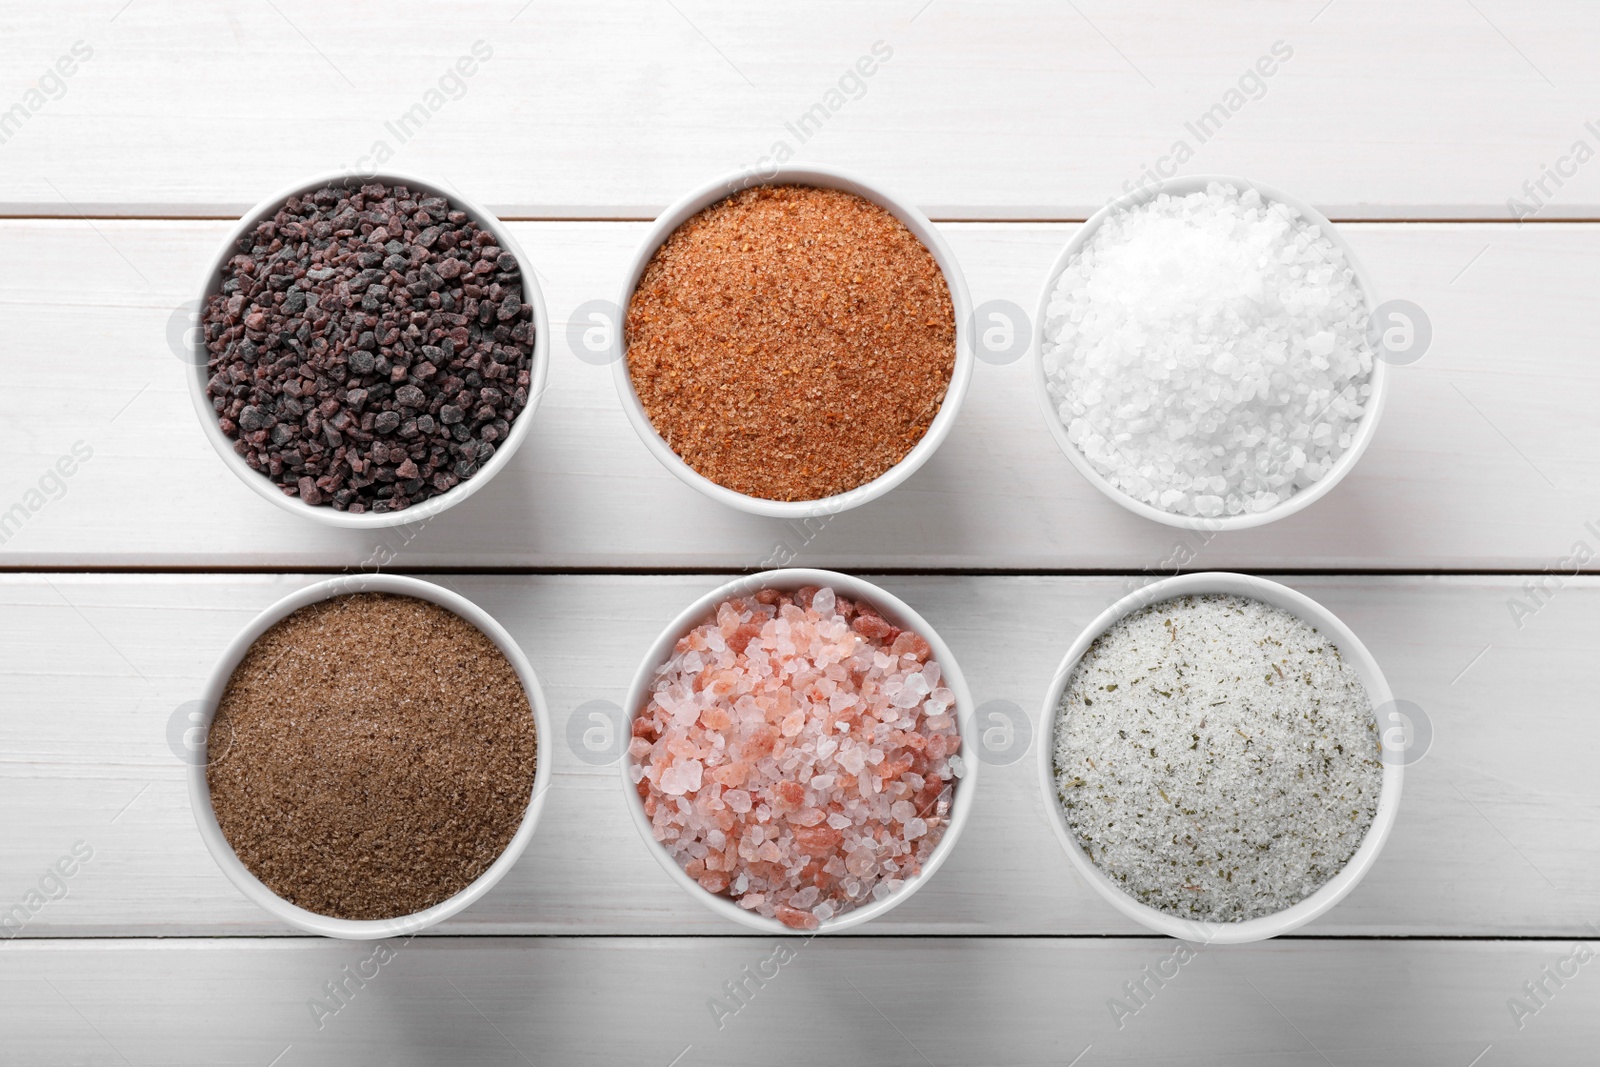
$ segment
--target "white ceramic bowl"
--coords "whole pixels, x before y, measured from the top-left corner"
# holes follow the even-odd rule
[[[836,514],[882,496],[909,478],[942,444],[957,419],[973,370],[974,357],[970,335],[971,301],[955,255],[931,222],[915,207],[876,186],[841,171],[818,166],[779,166],[754,174],[745,170],[707,183],[670,206],[649,229],[634,256],[618,302],[621,318],[613,332],[613,369],[618,396],[639,437],[654,456],[677,477],[713,499],[748,513],[785,518],[800,518]],[[921,439],[900,462],[873,480],[844,493],[809,501],[777,501],[736,492],[700,475],[674,452],[651,422],[633,386],[626,356],[626,316],[634,292],[656,250],[685,222],[707,206],[747,189],[765,185],[799,185],[848,191],[880,205],[901,222],[927,248],[942,271],[951,296],[956,326],[956,354],[952,377],[940,409]]]
[[[548,374],[549,324],[546,306],[531,262],[505,226],[487,210],[432,181],[385,170],[377,175],[355,177],[343,172],[319,175],[277,192],[246,213],[232,229],[212,259],[200,287],[198,309],[202,320],[210,297],[221,289],[223,265],[236,253],[236,242],[264,219],[273,215],[289,197],[314,192],[331,184],[347,184],[353,188],[376,182],[405,186],[422,193],[444,197],[495,238],[495,243],[518,260],[525,302],[533,307],[534,344],[527,404],[511,424],[509,434],[478,471],[449,490],[396,512],[350,514],[325,505],[314,506],[287,495],[267,474],[254,470],[234,450],[234,442],[220,428],[218,416],[206,392],[208,359],[203,330],[194,330],[187,361],[189,390],[203,432],[225,464],[251,489],[284,509],[331,526],[361,529],[381,528],[431,519],[480,490],[510,459],[527,435]]]
[[[1090,217],[1061,252],[1048,274],[1036,309],[1032,361],[1035,391],[1047,425],[1056,442],[1079,472],[1113,501],[1136,514],[1174,527],[1216,532],[1251,528],[1295,514],[1328,493],[1355,465],[1374,436],[1387,394],[1388,364],[1375,356],[1371,380],[1372,394],[1350,445],[1321,480],[1265,511],[1211,518],[1176,514],[1131,497],[1110,483],[1067,437],[1067,430],[1057,415],[1057,403],[1049,394],[1044,364],[1046,318],[1051,297],[1062,271],[1110,215],[1167,194],[1178,198],[1202,190],[1213,181],[1243,190],[1253,188],[1266,200],[1279,202],[1299,212],[1303,220],[1318,227],[1341,250],[1363,295],[1369,313],[1379,305],[1369,275],[1342,234],[1322,215],[1306,202],[1264,184],[1230,176],[1198,175],[1174,178],[1109,203]]]
[[[694,601],[666,627],[648,651],[632,681],[625,706],[626,737],[631,737],[632,722],[648,703],[649,690],[658,667],[670,657],[673,646],[690,629],[711,617],[714,606],[733,596],[748,595],[767,587],[790,591],[809,585],[832,588],[839,595],[868,603],[890,623],[923,636],[941,668],[943,683],[956,694],[955,714],[965,772],[955,789],[949,824],[920,873],[884,899],[864,904],[820,923],[818,933],[836,932],[858,926],[896,907],[927,882],[948,857],[969,818],[975,799],[980,761],[964,723],[973,710],[971,694],[951,651],[925,619],[894,595],[867,581],[837,572],[803,568],[787,568],[754,574],[719,586]],[[730,897],[711,893],[699,885],[655,837],[644,804],[629,773],[634,761],[625,749],[620,762],[623,788],[634,822],[644,842],[669,876],[693,897],[725,919],[772,934],[794,934],[800,931],[741,907]]]
[[[231,641],[211,673],[203,696],[200,725],[207,732],[231,676],[255,640],[281,620],[308,604],[352,593],[373,592],[405,595],[437,604],[472,624],[494,642],[516,671],[535,717],[537,762],[532,794],[521,824],[499,857],[472,883],[448,899],[416,913],[382,920],[353,920],[327,916],[298,907],[276,895],[241,862],[221,830],[212,807],[204,757],[189,764],[189,795],[200,835],[228,879],[250,899],[280,921],[314,934],[345,939],[375,939],[413,934],[459,913],[485,895],[515,864],[532,838],[551,778],[551,732],[549,712],[535,673],[519,646],[496,620],[469,600],[439,586],[410,577],[380,574],[363,574],[335,578],[309,586],[285,598],[265,610]]]
[[[1294,614],[1331,640],[1359,677],[1375,710],[1394,699],[1377,662],[1355,634],[1326,608],[1295,590],[1262,578],[1230,572],[1206,572],[1179,576],[1155,582],[1117,601],[1087,627],[1069,649],[1054,678],[1044,704],[1039,768],[1049,818],[1075,869],[1119,912],[1160,934],[1202,944],[1236,944],[1263,940],[1293,931],[1331,909],[1355,887],[1372,867],[1392,828],[1399,805],[1403,780],[1402,763],[1385,761],[1376,815],[1360,846],[1343,868],[1317,891],[1281,912],[1228,924],[1175,917],[1135,900],[1089,859],[1069,826],[1056,788],[1054,760],[1057,708],[1074,669],[1093,641],[1121,619],[1148,605],[1186,595],[1229,594],[1265,602]]]

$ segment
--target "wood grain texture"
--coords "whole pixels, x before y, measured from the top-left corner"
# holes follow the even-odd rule
[[[1506,605],[1520,578],[1325,577],[1290,581],[1342,617],[1375,653],[1396,695],[1422,706],[1434,725],[1434,747],[1409,773],[1397,827],[1372,873],[1343,903],[1304,931],[1309,935],[1576,936],[1600,916],[1600,791],[1591,766],[1600,728],[1591,697],[1600,682],[1600,579],[1572,579],[1518,630]],[[183,768],[166,744],[173,711],[195,697],[222,646],[259,610],[313,579],[307,576],[11,575],[0,581],[0,671],[9,688],[0,711],[0,808],[9,813],[0,844],[0,904],[17,902],[55,860],[81,839],[96,850],[63,900],[44,907],[21,932],[25,936],[286,934],[230,886],[203,847],[189,811]],[[553,739],[554,781],[538,831],[522,861],[486,899],[440,929],[445,933],[728,934],[737,932],[678,889],[650,856],[627,815],[617,767],[587,765],[560,735]],[[1018,763],[986,767],[973,818],[947,864],[910,901],[862,929],[864,934],[1135,934],[1141,928],[1121,918],[1074,874],[1048,823],[1032,751]],[[558,736],[586,700],[620,701],[646,647],[681,607],[721,579],[708,576],[457,576],[440,579],[489,610],[518,639],[543,679]],[[953,648],[978,702],[1012,700],[1038,729],[1044,693],[1066,647],[1125,587],[1118,578],[890,577],[881,582],[921,612]]]
[[[1564,557],[1600,514],[1600,377],[1594,361],[1593,294],[1600,285],[1600,226],[1348,225],[1344,228],[1385,296],[1405,295],[1431,312],[1435,346],[1419,364],[1393,369],[1391,395],[1375,442],[1346,481],[1312,508],[1273,525],[1205,540],[1128,514],[1077,474],[1049,435],[1033,391],[1027,357],[1002,367],[979,362],[958,425],[934,458],[895,493],[810,530],[725,509],[681,483],[648,454],[624,416],[608,368],[589,365],[572,354],[567,326],[585,301],[614,298],[643,223],[515,223],[551,308],[553,369],[529,439],[493,484],[416,533],[376,536],[313,526],[257,497],[223,466],[201,434],[167,335],[226,226],[220,223],[141,221],[8,221],[0,224],[0,375],[1,511],[20,499],[77,440],[95,451],[59,499],[47,504],[0,547],[0,566],[340,567],[360,564],[384,544],[398,552],[397,567],[751,568],[789,553],[801,563],[882,568],[1155,570],[1187,565],[1262,568],[1538,571]],[[1074,227],[1048,224],[946,224],[976,300],[1008,299],[1033,312],[1047,270]],[[78,287],[64,293],[56,283],[69,270]]]
[[[76,0],[8,11],[0,41],[0,107],[8,107],[77,40],[94,55],[0,147],[0,211],[27,214],[237,215],[263,195],[310,174],[356,166],[383,141],[395,167],[442,177],[507,215],[544,217],[650,217],[699,182],[754,162],[784,141],[801,161],[835,163],[881,180],[940,218],[1082,218],[1183,141],[1189,148],[1186,173],[1238,173],[1292,190],[1338,218],[1511,218],[1506,202],[1584,138],[1594,147],[1600,12],[1584,1],[1370,0],[1059,5],[1045,0],[880,0],[750,6],[731,0],[680,0],[672,4],[598,4],[584,0],[475,0],[442,14],[417,0],[385,7],[385,17],[301,0],[192,6],[169,0]],[[1600,165],[1578,168],[1551,192],[1541,217],[1600,217]],[[893,55],[804,139],[792,129],[879,40]],[[480,39],[493,55],[414,130],[397,124]],[[1278,43],[1293,53],[1259,87],[1239,79]],[[1198,120],[1221,103],[1224,119],[1203,131]]]
[[[7,1028],[0,1064],[317,1065],[551,1064],[701,1067],[708,1064],[1041,1065],[1234,1065],[1419,1064],[1545,1065],[1590,1063],[1600,986],[1592,958],[1517,1030],[1506,1002],[1575,949],[1572,942],[1294,941],[1200,949],[1185,963],[1166,962],[1167,982],[1149,979],[1177,947],[1164,940],[905,939],[886,947],[866,939],[783,940],[793,958],[767,967],[770,979],[744,980],[775,953],[773,939],[724,939],[428,938],[393,944],[392,957],[339,1005],[323,988],[371,958],[373,947],[312,939],[15,943],[0,951],[0,993],[5,997]],[[742,979],[750,992],[744,1004],[717,1019],[709,1002]],[[1144,980],[1149,999],[1118,1022],[1109,1004],[1137,1005],[1124,986]],[[320,1017],[311,1005],[317,997],[340,1010]]]

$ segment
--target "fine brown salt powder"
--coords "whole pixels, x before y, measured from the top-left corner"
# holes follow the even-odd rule
[[[690,467],[713,482],[747,495],[776,500],[813,500],[849,491],[882,475],[905,457],[922,437],[940,408],[955,369],[956,327],[948,285],[932,254],[900,221],[879,205],[850,192],[793,185],[755,187],[711,205],[681,225],[653,255],[630,301],[626,324],[627,356],[631,381],[650,420],[668,444]]]
[[[433,603],[401,595],[361,593],[332,598],[300,609],[257,638],[235,670],[221,699],[211,737],[228,743],[207,770],[212,805],[224,835],[243,864],[279,897],[313,912],[339,918],[368,920],[403,916],[439,903],[472,883],[502,853],[521,823],[532,794],[537,752],[534,714],[515,670],[493,641],[464,619]]]

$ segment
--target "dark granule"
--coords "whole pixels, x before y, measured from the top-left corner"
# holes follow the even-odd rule
[[[534,715],[515,670],[496,645],[476,627],[439,605],[410,597],[362,593],[329,599],[300,609],[257,638],[229,680],[210,736],[229,740],[207,771],[211,802],[224,835],[243,864],[278,896],[307,910],[339,918],[368,920],[405,916],[441,902],[468,886],[496,860],[519,827],[532,795],[537,753]]]
[[[747,495],[776,500],[814,500],[845,492],[879,477],[907,455],[937,415],[955,369],[956,327],[948,285],[933,256],[901,222],[877,204],[848,192],[800,186],[753,188],[712,205],[685,222],[656,251],[630,301],[626,323],[628,368],[634,388],[656,430],[689,466],[713,482]]]
[[[477,471],[508,436],[511,424],[528,404],[535,330],[516,258],[445,198],[413,192],[404,186],[367,184],[354,193],[335,185],[295,198],[238,240],[237,253],[223,265],[221,290],[209,299],[202,321],[208,354],[208,396],[237,453],[293,496],[353,513],[397,511],[448,490]]]

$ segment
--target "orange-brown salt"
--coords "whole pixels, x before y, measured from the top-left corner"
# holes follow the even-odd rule
[[[956,325],[948,284],[929,250],[887,209],[850,192],[802,186],[762,186],[713,204],[684,223],[656,250],[629,304],[626,325],[628,371],[647,414],[666,442],[692,469],[720,485],[751,496],[786,501],[819,499],[852,490],[882,475],[911,452],[939,411],[956,365]]]

